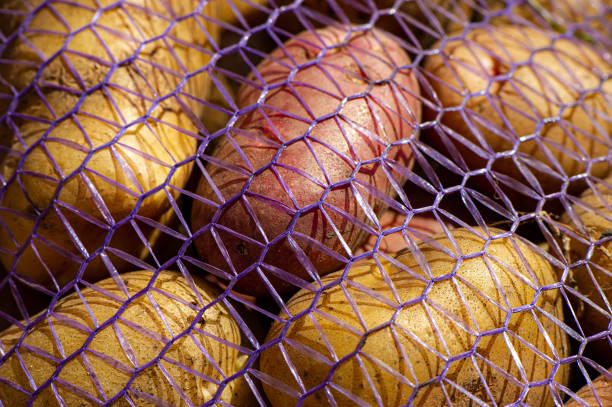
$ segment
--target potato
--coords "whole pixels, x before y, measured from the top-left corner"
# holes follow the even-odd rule
[[[391,255],[406,248],[410,244],[414,242],[417,243],[427,236],[443,233],[444,229],[439,220],[430,214],[415,214],[411,217],[391,209],[387,209],[379,218],[379,222],[381,226],[380,242],[378,243],[377,252]],[[379,234],[371,234],[364,244],[357,250],[356,254],[372,251],[376,245],[379,238]]]
[[[608,49],[612,44],[612,38],[610,34],[612,27],[612,14],[609,9],[612,5],[611,0],[529,0],[517,3],[511,8],[511,12],[493,17],[488,23],[495,25],[503,25],[507,24],[522,25],[535,25],[565,34],[569,33],[573,36]],[[502,0],[498,0],[489,5],[494,10],[505,8],[509,5]]]
[[[501,230],[454,229],[450,240],[446,235],[438,235],[414,248],[398,253],[393,263],[379,258],[381,269],[373,261],[358,263],[350,268],[344,281],[340,281],[343,271],[327,275],[321,283],[328,288],[317,297],[315,292],[302,290],[286,304],[289,315],[281,314],[282,322],[274,322],[266,340],[271,346],[261,354],[260,370],[272,378],[264,380],[264,389],[273,406],[295,405],[298,396],[310,392],[305,398],[303,406],[331,405],[330,394],[339,407],[358,404],[397,406],[409,403],[413,406],[465,406],[477,403],[503,405],[516,401],[533,407],[555,405],[547,385],[532,386],[521,399],[522,388],[529,383],[551,380],[566,386],[568,378],[568,365],[560,365],[553,371],[553,366],[569,354],[567,336],[556,323],[563,320],[562,298],[556,289],[538,289],[554,284],[555,278],[551,265],[521,238],[500,238]],[[289,369],[289,361],[295,369],[300,385]],[[325,387],[317,387],[327,379],[330,383]],[[488,241],[488,233],[496,238]],[[458,263],[461,253],[465,259]]]
[[[562,29],[571,24],[581,23],[588,19],[592,23],[597,21],[599,17],[606,16],[606,7],[610,7],[610,0],[528,0],[523,3],[517,3],[511,9],[513,16],[517,16],[532,23],[541,23],[543,22],[557,24]],[[505,8],[509,5],[503,0],[495,0],[488,5],[493,10]],[[505,24],[509,22],[517,22],[521,20],[515,18],[509,19],[504,17],[496,17],[491,22],[495,24]],[[603,28],[595,22],[594,27],[601,29]]]
[[[6,268],[48,286],[63,286],[75,277],[81,263],[91,261],[85,269],[84,278],[95,281],[108,274],[100,257],[111,253],[99,249],[105,244],[139,258],[149,256],[149,250],[128,221],[133,214],[167,224],[175,218],[168,196],[178,197],[176,189],[185,186],[192,165],[189,159],[196,153],[197,129],[178,101],[182,100],[198,116],[203,107],[183,94],[207,99],[210,80],[207,72],[191,77],[179,93],[172,95],[183,76],[206,66],[211,56],[203,50],[210,46],[205,29],[213,41],[218,38],[221,29],[198,14],[188,17],[199,6],[200,1],[164,1],[138,0],[127,4],[88,0],[42,4],[43,0],[10,0],[2,6],[12,13],[0,13],[0,25],[7,36],[18,28],[31,7],[33,17],[22,27],[24,34],[7,43],[0,64],[0,76],[13,86],[0,91],[15,96],[16,106],[0,105],[0,116],[8,111],[7,118],[0,128],[0,141],[11,148],[0,164],[0,172],[5,182],[1,204],[4,224],[0,229],[0,259]],[[228,16],[225,1],[212,1],[203,6],[202,13],[214,18]],[[145,223],[134,221],[152,246],[155,242],[154,229]],[[115,267],[123,269],[127,266],[114,256]],[[168,21],[176,16],[175,25]],[[165,96],[155,105],[154,100]]]
[[[587,261],[589,265],[583,264],[570,269],[570,282],[575,285],[575,289],[595,304],[599,309],[595,308],[578,297],[574,298],[574,308],[577,313],[580,328],[586,337],[600,333],[608,330],[612,321],[612,312],[609,305],[612,301],[612,241],[610,237],[612,233],[612,177],[608,177],[596,186],[597,194],[591,189],[587,189],[581,196],[579,201],[572,205],[571,212],[567,212],[561,217],[560,221],[566,229],[560,246],[568,250],[565,254],[568,264]],[[612,363],[612,349],[607,338],[596,341],[592,340],[586,348],[606,366]]]
[[[30,394],[36,389],[32,406],[94,406],[97,400],[113,400],[113,406],[147,406],[156,400],[177,406],[198,405],[211,400],[219,389],[218,383],[243,368],[247,358],[237,350],[241,340],[240,328],[222,302],[210,305],[221,293],[203,281],[196,280],[197,291],[179,272],[162,271],[156,277],[149,271],[123,273],[121,287],[111,278],[67,296],[57,302],[52,312],[34,317],[32,326],[14,326],[0,334],[0,341],[5,362],[0,366],[0,400],[6,405],[25,406]],[[229,382],[222,394],[221,401],[234,402],[234,394],[244,397],[244,383],[237,379]],[[20,389],[7,385],[7,380],[17,385]],[[201,317],[198,311],[208,306]],[[247,397],[242,405],[251,405]],[[181,389],[182,395],[173,388]],[[65,404],[61,404],[58,395]]]
[[[405,227],[404,224],[408,217],[392,209],[388,209],[379,217],[379,221],[382,231],[380,241],[377,248],[377,253],[382,253],[391,255],[403,249],[408,245],[414,242],[417,243],[421,241],[423,237],[433,235],[444,231],[443,227],[437,219],[429,214],[419,215],[412,216]],[[362,246],[356,250],[355,255],[361,254],[365,252],[369,252],[373,250],[378,240],[378,234],[370,235]],[[206,276],[206,280],[224,290],[227,289],[227,284],[225,284],[213,275],[210,274]],[[254,304],[257,297],[239,293],[233,293],[244,301]]]
[[[523,195],[512,202],[520,209],[535,207],[534,200],[543,195],[560,191],[565,180],[586,173],[594,177],[603,177],[609,170],[609,163],[605,160],[611,147],[612,117],[612,80],[606,77],[612,68],[588,44],[575,40],[558,38],[558,34],[531,28],[500,26],[473,29],[465,36],[452,37],[440,47],[440,51],[427,58],[423,66],[434,94],[429,95],[434,106],[425,113],[428,120],[440,119],[441,126],[429,134],[429,141],[443,151],[451,145],[460,152],[469,169],[478,169],[490,164],[496,173],[495,180],[503,186],[520,183],[533,191],[527,198]],[[577,193],[585,186],[576,178],[567,184],[567,193]],[[437,115],[439,109],[449,109]],[[438,133],[442,128],[444,135]]]
[[[612,380],[607,377],[602,375],[592,382],[592,386],[586,385],[576,393],[576,397],[564,404],[565,407],[596,406],[601,406],[603,407],[612,405]]]
[[[371,225],[388,205],[374,194],[393,197],[401,187],[405,173],[412,165],[412,143],[418,135],[415,126],[421,116],[418,82],[408,66],[411,62],[405,52],[381,31],[354,32],[346,43],[347,31],[327,27],[316,32],[305,32],[274,51],[257,67],[258,75],[251,75],[252,86],[243,86],[238,93],[238,107],[252,107],[262,97],[261,105],[240,117],[230,134],[222,139],[208,158],[207,176],[202,176],[196,193],[205,199],[193,201],[192,226],[198,253],[210,265],[233,274],[245,272],[233,287],[238,291],[257,296],[271,296],[270,292],[256,269],[257,265],[281,295],[297,291],[296,286],[276,274],[285,272],[310,281],[314,272],[324,274],[337,269],[347,256],[364,242],[367,233],[365,224]],[[336,47],[324,53],[319,64],[309,64],[317,57],[323,45]],[[268,92],[263,94],[261,80],[265,81]],[[297,64],[301,66],[286,82]],[[225,249],[232,264],[226,262]],[[311,265],[305,268],[306,257]],[[305,136],[310,126],[313,130]]]

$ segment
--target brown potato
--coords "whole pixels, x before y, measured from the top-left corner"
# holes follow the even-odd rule
[[[565,407],[598,406],[604,407],[612,405],[612,381],[609,377],[601,376],[592,382],[592,386],[586,385],[576,393],[576,397],[572,397],[572,399],[564,404]]]
[[[606,7],[610,7],[612,4],[609,0],[529,0],[522,3],[516,3],[511,9],[512,17],[507,19],[507,16],[495,18],[491,21],[494,24],[505,24],[509,22],[515,22],[522,21],[516,18],[517,16],[532,23],[537,23],[556,24],[563,28],[572,24],[583,23],[586,19],[596,28],[603,29],[596,21],[602,17],[606,18]],[[489,7],[494,10],[508,7],[507,3],[501,0],[495,0],[489,3]]]
[[[156,400],[177,406],[186,406],[188,399],[195,406],[211,400],[219,388],[218,383],[243,368],[247,358],[236,349],[241,340],[240,328],[222,302],[208,307],[200,318],[199,311],[218,298],[220,291],[200,280],[195,280],[196,290],[178,272],[161,271],[152,281],[154,274],[148,270],[121,274],[122,288],[111,278],[59,300],[53,310],[31,326],[14,326],[0,334],[3,355],[10,354],[0,368],[0,377],[21,387],[21,392],[0,381],[0,400],[6,406],[25,406],[30,393],[37,389],[32,406],[61,406],[57,396],[68,406],[94,406],[96,400],[111,400],[127,387],[127,391],[113,402],[112,406],[129,406],[128,396],[136,406],[148,406]],[[243,379],[228,381],[220,400],[237,405],[250,406],[253,400]],[[181,389],[181,396],[173,386]],[[151,284],[151,288],[138,295]]]
[[[335,28],[327,28],[312,32],[305,32],[274,51],[256,70],[270,88],[261,107],[242,116],[230,134],[222,139],[208,159],[206,170],[214,186],[203,176],[196,192],[207,201],[194,200],[192,215],[193,233],[202,233],[195,241],[200,256],[208,263],[231,274],[249,271],[237,281],[233,289],[254,296],[271,296],[270,292],[256,269],[261,256],[262,270],[281,295],[295,292],[300,287],[271,271],[271,266],[306,281],[313,279],[312,273],[324,274],[337,269],[349,250],[354,251],[365,241],[367,226],[355,226],[356,221],[370,226],[388,205],[373,192],[392,197],[404,181],[403,172],[412,167],[412,149],[410,144],[418,135],[415,124],[421,119],[421,108],[417,98],[419,88],[406,53],[380,30],[355,32],[348,43],[344,43],[347,31]],[[262,85],[256,75],[250,75],[253,85],[240,88],[237,105],[242,108],[255,105],[262,94]],[[297,70],[289,83],[284,84],[296,64],[307,64],[316,58],[322,47],[322,40],[326,46],[344,44],[325,53],[318,65],[304,66]],[[306,269],[304,257],[313,265]],[[308,137],[303,137],[311,125],[312,130]]]
[[[441,125],[429,134],[430,142],[443,151],[456,149],[470,169],[480,169],[489,164],[496,174],[495,179],[507,193],[514,193],[520,188],[514,185],[519,182],[532,192],[521,191],[521,195],[512,201],[520,209],[533,209],[542,195],[561,191],[565,180],[583,173],[602,178],[609,172],[609,163],[605,160],[612,145],[610,138],[612,131],[612,80],[606,77],[612,68],[587,44],[576,40],[553,38],[559,34],[530,28],[501,26],[472,29],[466,36],[453,37],[444,43],[439,52],[427,58],[424,67],[433,91],[430,96],[435,106],[428,110],[426,117],[430,120],[440,119]],[[567,186],[568,193],[579,193],[585,184],[574,178]],[[439,109],[449,109],[437,115]]]
[[[110,1],[81,0],[38,7],[43,1],[8,0],[0,11],[0,27],[7,36],[18,28],[31,8],[33,17],[22,27],[24,34],[7,43],[0,64],[0,75],[12,88],[0,88],[1,93],[18,94],[16,106],[0,105],[0,116],[8,111],[7,119],[0,126],[0,141],[11,148],[0,163],[0,172],[6,183],[0,204],[4,223],[0,229],[0,259],[5,267],[46,286],[63,286],[75,277],[81,263],[88,261],[83,278],[97,280],[109,274],[101,258],[109,255],[119,270],[132,267],[104,248],[104,244],[138,258],[148,257],[149,251],[128,220],[134,215],[167,224],[175,218],[168,196],[178,197],[175,187],[185,186],[192,165],[189,160],[196,152],[197,128],[177,100],[181,99],[198,116],[203,106],[183,94],[190,94],[202,99],[207,98],[210,80],[207,72],[191,77],[179,93],[172,95],[183,76],[206,66],[211,56],[202,50],[210,46],[205,29],[214,41],[221,29],[198,14],[185,18],[197,8],[199,1],[163,1],[139,0],[112,7]],[[205,5],[201,12],[214,18],[227,15],[225,2],[214,0]],[[151,246],[157,238],[154,229],[144,222],[134,220]],[[178,21],[174,24],[168,21],[173,15]],[[154,39],[166,33],[163,39]]]
[[[612,303],[612,242],[609,238],[612,234],[612,177],[608,177],[596,186],[597,194],[591,189],[586,190],[581,196],[579,201],[572,206],[571,212],[566,212],[561,218],[561,223],[568,229],[561,240],[561,246],[567,249],[565,256],[568,264],[585,261],[589,263],[573,267],[570,271],[570,280],[577,290],[597,306],[592,306],[580,298],[575,297],[574,305],[577,315],[580,328],[586,337],[598,334],[608,330],[612,321],[612,312],[608,304]],[[605,366],[612,364],[612,348],[606,338],[591,342],[587,347],[587,351],[594,356]]]
[[[286,304],[292,320],[282,313],[283,323],[274,323],[266,340],[274,345],[261,354],[260,369],[272,379],[264,379],[264,389],[273,406],[294,405],[299,395],[312,391],[304,400],[303,406],[329,406],[328,397],[333,396],[338,406],[353,406],[359,401],[372,405],[398,406],[406,404],[431,407],[448,405],[465,406],[478,403],[469,394],[486,404],[505,405],[518,400],[529,406],[553,406],[553,399],[547,386],[533,386],[522,400],[520,394],[527,383],[552,379],[557,383],[567,385],[569,365],[562,365],[553,373],[553,365],[569,354],[567,335],[555,322],[563,319],[562,298],[557,289],[535,290],[555,283],[552,266],[521,238],[496,238],[487,242],[488,233],[483,230],[454,229],[451,240],[445,235],[438,235],[414,249],[397,253],[396,264],[381,260],[383,271],[373,262],[357,263],[349,270],[344,282],[332,285],[341,278],[341,272],[328,275],[322,283],[330,286],[315,299],[315,292],[302,290]],[[282,346],[300,381],[298,385],[281,351]],[[502,231],[490,228],[491,236],[498,236]],[[314,390],[328,379],[329,385]],[[457,262],[461,254],[465,256],[463,261]]]

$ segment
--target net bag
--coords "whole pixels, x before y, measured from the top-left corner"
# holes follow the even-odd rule
[[[266,0],[4,0],[0,7],[0,406],[370,406],[604,406],[612,404],[612,155],[612,4],[606,0]]]

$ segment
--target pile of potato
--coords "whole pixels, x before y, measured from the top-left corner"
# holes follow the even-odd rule
[[[0,263],[7,273],[0,286],[8,296],[0,309],[6,328],[0,335],[0,403],[7,406],[171,405],[302,406],[402,405],[606,405],[612,361],[612,171],[612,56],[592,40],[607,29],[606,2],[489,1],[339,1],[269,2],[265,0],[137,0],[128,2],[9,0],[0,7],[0,178]],[[232,35],[243,35],[239,45],[223,43]],[[41,294],[37,299],[19,295],[26,290]]]

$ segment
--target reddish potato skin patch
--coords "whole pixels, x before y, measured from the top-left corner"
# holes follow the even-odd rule
[[[381,241],[377,248],[377,252],[389,255],[393,255],[407,248],[406,235],[415,244],[420,243],[424,236],[431,236],[445,232],[444,228],[436,218],[428,214],[416,215],[409,220],[406,227],[402,228],[406,219],[405,215],[391,209],[387,209],[379,218],[383,236]],[[379,235],[369,235],[364,244],[354,253],[357,255],[373,250]],[[221,281],[210,273],[205,279],[224,290],[228,288],[227,284]],[[238,293],[234,292],[233,295],[239,296],[245,301],[255,304],[256,297],[246,294]],[[386,232],[396,228],[400,228],[404,229],[392,233]],[[450,230],[453,227],[446,225]]]
[[[238,95],[238,107],[253,106],[261,97],[262,105],[239,118],[233,132],[221,141],[212,155],[222,165],[208,164],[207,171],[225,201],[234,200],[222,209],[196,201],[191,215],[194,233],[207,226],[196,241],[199,254],[208,263],[225,271],[239,273],[250,270],[239,278],[233,289],[259,297],[272,295],[255,268],[258,263],[273,266],[306,281],[313,280],[294,251],[299,246],[312,266],[311,271],[323,275],[340,267],[349,255],[339,239],[338,233],[352,252],[363,244],[368,234],[352,222],[351,217],[372,225],[354,193],[356,189],[375,217],[381,214],[387,206],[361,185],[368,185],[386,196],[395,196],[388,173],[400,187],[404,180],[400,174],[381,164],[381,158],[408,168],[412,166],[412,150],[409,143],[390,145],[399,140],[417,139],[415,125],[421,118],[418,82],[408,67],[411,63],[404,51],[380,31],[354,33],[348,42],[340,47],[322,48],[344,43],[348,35],[343,29],[327,28],[315,32],[306,32],[284,44],[258,66],[259,77],[251,74],[252,86],[243,86]],[[262,269],[281,296],[296,291],[298,287],[270,274],[265,265]],[[218,204],[222,201],[203,176],[196,193]],[[232,261],[229,265],[210,229],[218,234]],[[336,253],[335,258],[305,242],[310,239]],[[263,97],[260,76],[269,89]],[[241,168],[237,170],[228,169],[227,164]],[[310,127],[309,137],[303,137]]]

